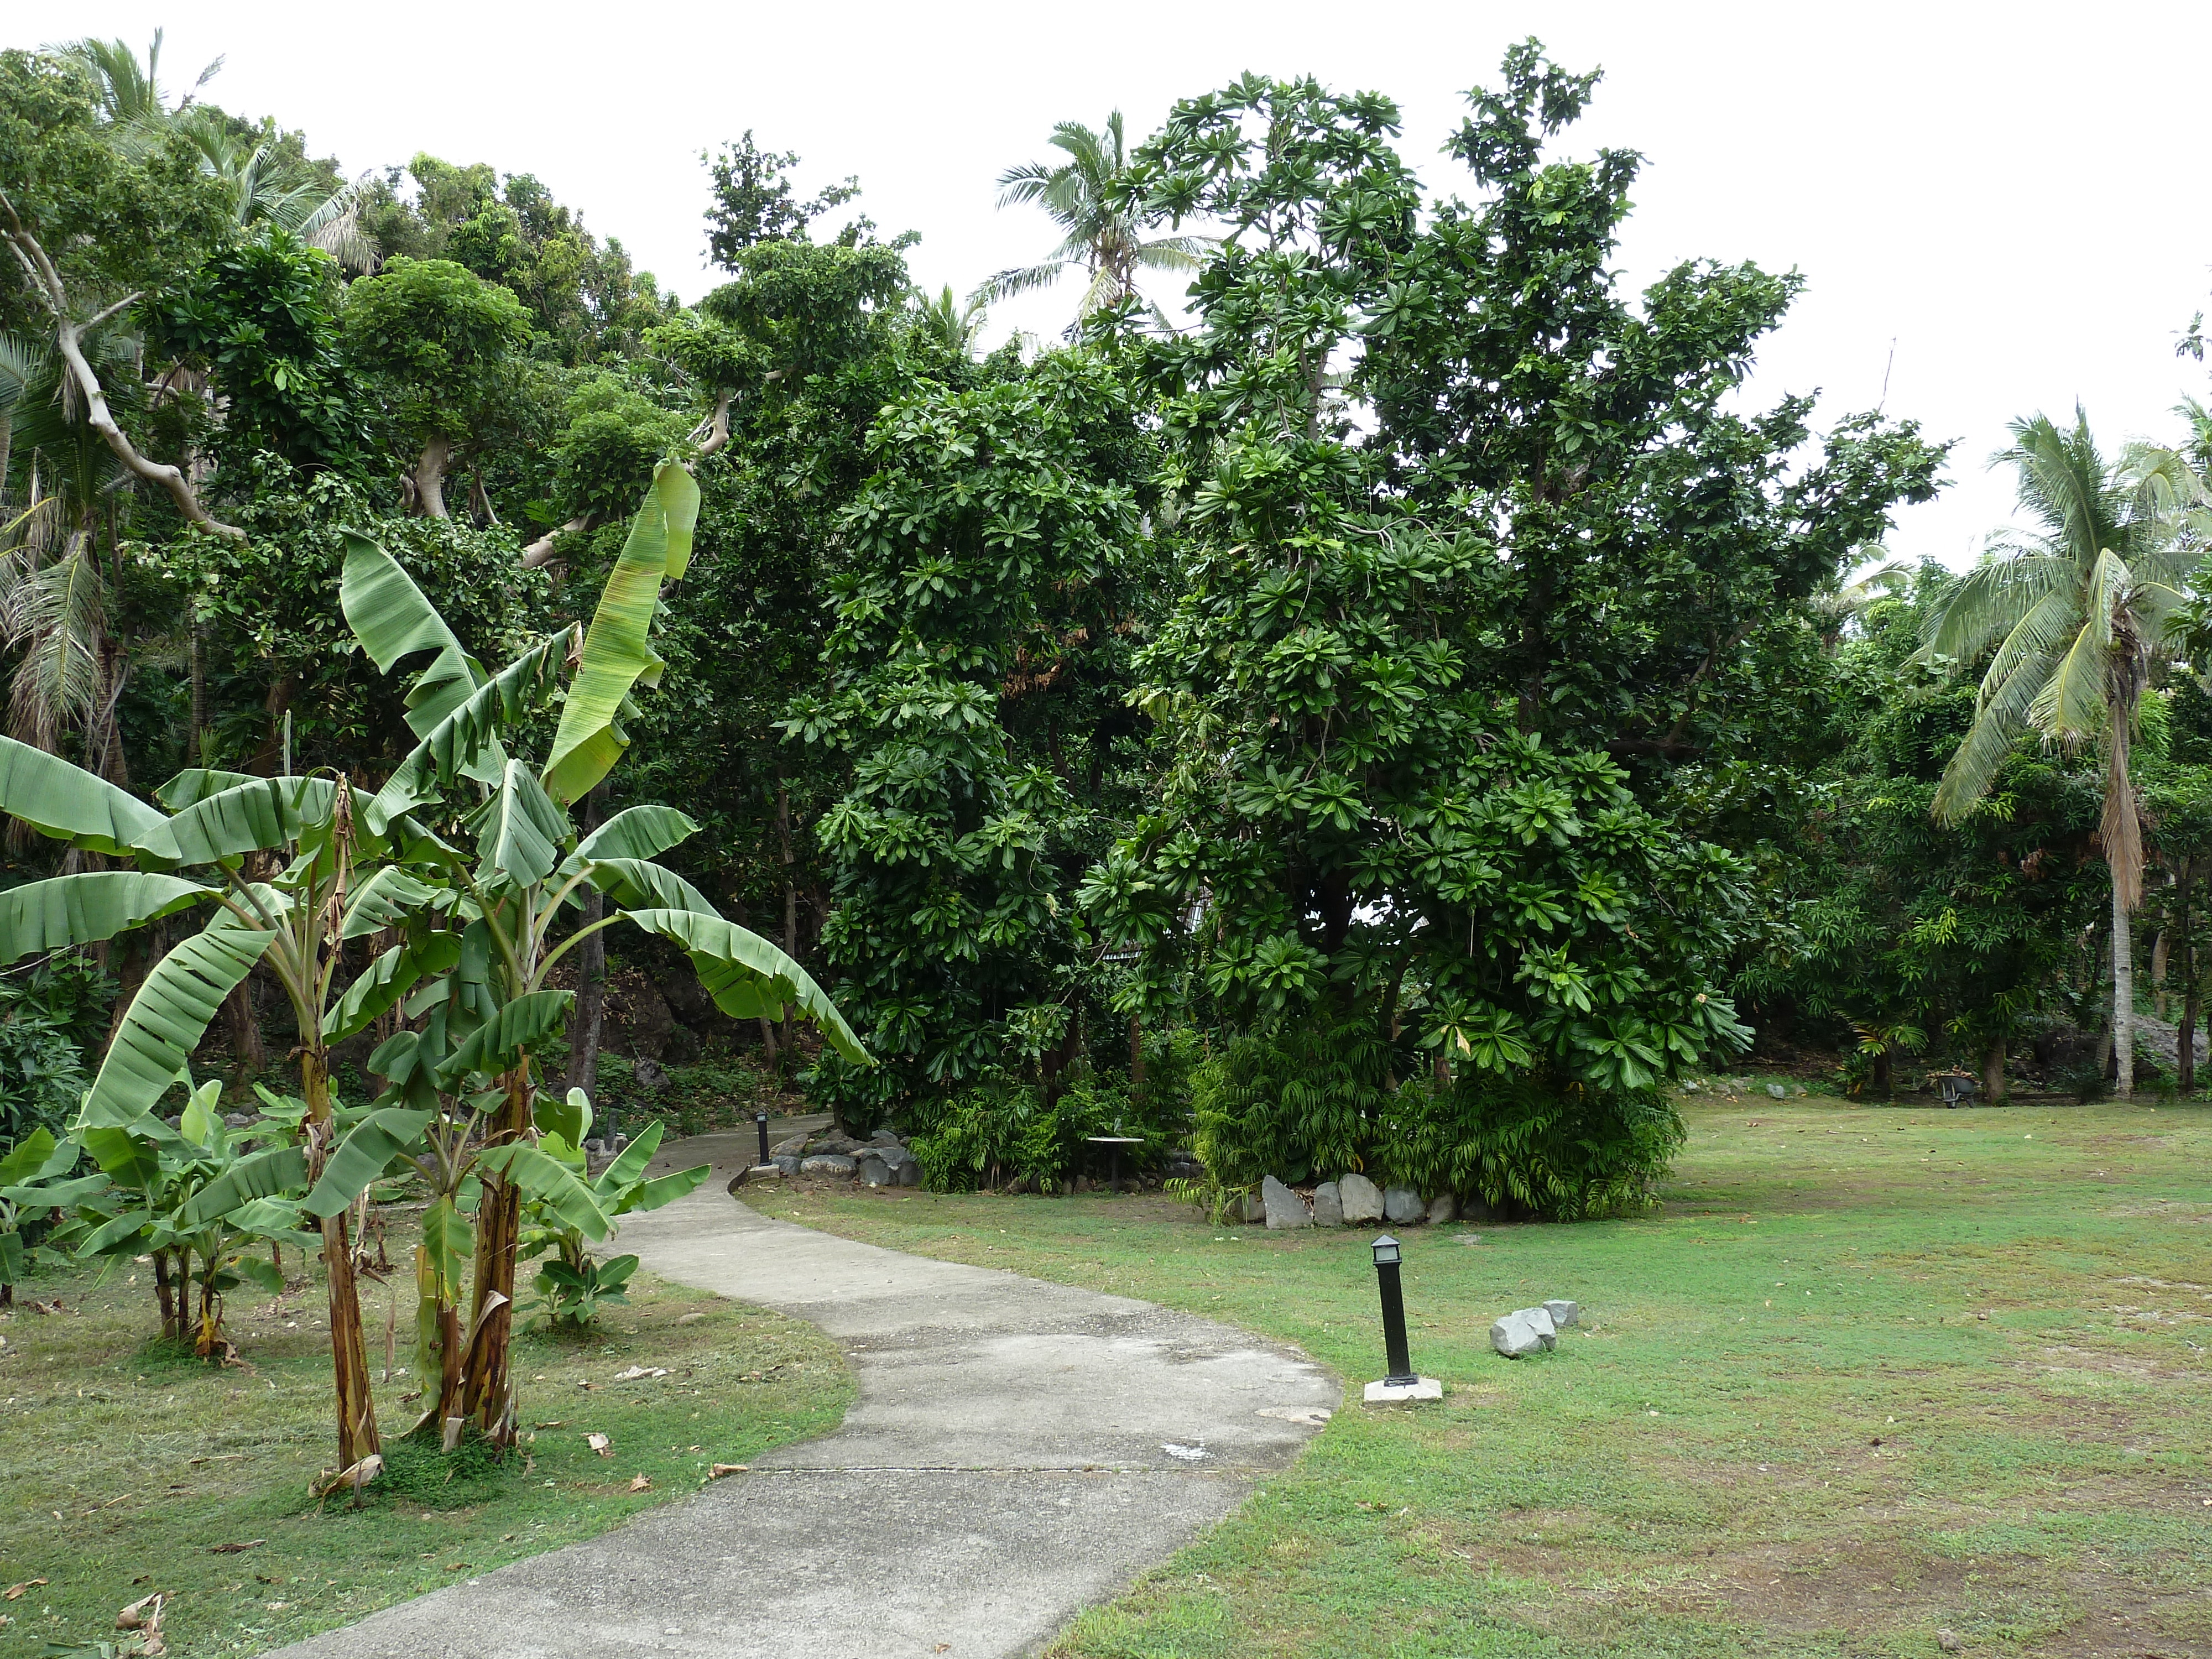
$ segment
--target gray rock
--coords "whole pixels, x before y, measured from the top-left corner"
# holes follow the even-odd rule
[[[1247,1194],[1242,1199],[1242,1212],[1244,1222],[1248,1224],[1260,1223],[1266,1218],[1266,1208],[1261,1198],[1257,1194]]]
[[[1431,1200],[1427,1208],[1426,1220],[1433,1225],[1451,1222],[1457,1218],[1457,1204],[1455,1196],[1449,1194],[1442,1194]]]
[[[787,1138],[771,1147],[771,1157],[777,1158],[787,1156],[803,1156],[807,1146],[809,1138],[805,1133]]]
[[[256,1121],[253,1115],[240,1111],[224,1114],[222,1120],[227,1127],[236,1129],[246,1127]]]
[[[855,1174],[860,1183],[876,1188],[890,1186],[895,1183],[895,1174],[880,1157],[872,1152],[862,1154],[856,1161]]]
[[[893,1171],[896,1185],[906,1188],[918,1188],[921,1182],[921,1173],[918,1161],[909,1157],[907,1161],[895,1168]]]
[[[1270,1175],[1262,1181],[1261,1196],[1266,1224],[1270,1230],[1310,1227],[1314,1224],[1314,1215],[1301,1195]]]
[[[1418,1224],[1425,1218],[1425,1210],[1418,1194],[1408,1188],[1394,1187],[1386,1190],[1383,1195],[1383,1218],[1391,1224],[1407,1225]]]
[[[787,1178],[795,1176],[799,1173],[803,1160],[795,1152],[773,1154],[771,1161]]]
[[[871,1144],[879,1146],[899,1146],[902,1145],[901,1139],[896,1131],[885,1127],[876,1130],[870,1138]]]
[[[786,1173],[776,1163],[771,1163],[740,1170],[727,1184],[727,1190],[734,1195],[742,1186],[762,1185],[781,1181],[786,1177]]]
[[[892,1145],[869,1147],[860,1155],[878,1158],[894,1173],[908,1166],[918,1168],[918,1160],[915,1155],[905,1146]]]
[[[806,1155],[819,1155],[853,1156],[863,1149],[864,1144],[848,1136],[832,1133],[826,1133],[812,1136],[806,1144]]]
[[[1323,1182],[1317,1188],[1314,1195],[1312,1209],[1313,1222],[1317,1226],[1343,1226],[1345,1219],[1338,1182]]]
[[[1765,1092],[1771,1097],[1778,1100],[1787,1098],[1788,1091],[1784,1085],[1771,1083],[1765,1086]]]
[[[1494,1350],[1504,1357],[1517,1358],[1550,1348],[1556,1345],[1556,1332],[1549,1316],[1540,1308],[1513,1311],[1495,1322],[1491,1328],[1491,1340]]]
[[[1548,1300],[1542,1304],[1543,1310],[1550,1316],[1557,1330],[1579,1326],[1579,1304],[1571,1300],[1556,1299]]]
[[[818,1154],[807,1156],[799,1163],[799,1174],[830,1177],[852,1177],[857,1169],[854,1158],[839,1154]]]
[[[1337,1184],[1345,1224],[1353,1224],[1382,1220],[1384,1216],[1383,1195],[1374,1182],[1360,1173],[1348,1173],[1340,1177]]]
[[[1459,1204],[1460,1220],[1468,1223],[1487,1223],[1493,1218],[1492,1208],[1485,1200],[1474,1198],[1462,1198]]]

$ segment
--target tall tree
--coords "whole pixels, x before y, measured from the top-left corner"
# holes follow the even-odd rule
[[[1041,207],[1065,234],[1051,258],[1036,265],[1001,270],[977,288],[974,298],[1001,300],[1049,286],[1071,270],[1085,270],[1091,277],[1077,308],[1076,325],[1099,311],[1141,298],[1135,284],[1139,270],[1195,270],[1210,240],[1193,234],[1146,235],[1155,218],[1133,208],[1122,186],[1127,167],[1122,113],[1113,111],[1102,131],[1075,122],[1059,123],[1049,142],[1068,158],[1058,163],[1039,161],[1011,168],[1000,177],[999,207],[1033,204]],[[1146,301],[1148,311],[1164,327],[1167,319],[1156,303]]]
[[[1996,647],[1982,678],[1976,720],[1946,768],[1932,805],[1938,820],[1954,824],[1976,810],[2019,735],[2029,730],[2068,750],[2099,744],[2104,757],[2103,850],[2111,875],[2112,1019],[2118,1093],[2125,1098],[2133,1090],[2131,914],[2142,902],[2143,851],[2139,804],[2129,767],[2130,742],[2153,660],[2169,648],[2171,627],[2186,602],[2185,580],[2212,526],[2201,485],[2179,452],[2131,445],[2116,463],[2104,458],[2080,409],[2070,430],[2040,415],[2012,422],[2013,443],[1995,459],[2018,470],[2018,505],[2039,527],[1998,532],[1934,621],[1922,655],[1966,667]]]

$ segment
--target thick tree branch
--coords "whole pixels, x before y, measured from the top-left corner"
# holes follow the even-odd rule
[[[88,421],[130,472],[167,490],[185,518],[203,528],[242,542],[247,538],[245,530],[216,520],[204,508],[185,475],[178,468],[143,457],[113,418],[99,380],[80,347],[82,334],[117,313],[140,297],[134,293],[105,309],[86,323],[71,319],[65,288],[55,266],[39,241],[24,228],[5,193],[0,193],[0,213],[4,213],[8,226],[0,231],[32,277],[41,301],[54,319],[58,348],[85,402]]]
[[[702,459],[713,455],[726,446],[730,434],[728,417],[733,394],[727,389],[720,393],[714,414],[690,434],[691,441],[697,446],[697,457]]]
[[[588,515],[573,519],[526,546],[522,551],[522,564],[524,568],[535,569],[555,562],[557,539],[566,534],[587,531],[592,526]]]

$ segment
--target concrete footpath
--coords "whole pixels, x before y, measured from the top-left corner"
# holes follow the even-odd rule
[[[297,1659],[544,1659],[653,1654],[865,1659],[985,1659],[1036,1652],[1082,1607],[1109,1597],[1237,1506],[1255,1477],[1285,1466],[1340,1401],[1337,1385],[1296,1351],[1150,1304],[885,1250],[762,1217],[726,1194],[727,1154],[714,1182],[665,1210],[625,1221],[619,1242],[659,1276],[807,1319],[842,1341],[857,1372],[860,1398],[836,1433],[764,1456],[744,1474],[647,1513],[599,1539],[510,1565],[281,1651]]]

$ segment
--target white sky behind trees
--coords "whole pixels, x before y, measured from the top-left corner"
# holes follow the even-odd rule
[[[966,291],[991,270],[1042,258],[1054,229],[1036,210],[994,210],[994,179],[1007,165],[1047,156],[1052,124],[1124,111],[1133,138],[1154,130],[1176,99],[1215,88],[1247,69],[1389,93],[1406,114],[1403,149],[1433,191],[1464,190],[1465,170],[1437,150],[1464,111],[1461,91],[1494,80],[1504,46],[1533,33],[1570,69],[1605,69],[1593,110],[1565,139],[1572,153],[1624,145],[1647,156],[1620,266],[1638,286],[1684,258],[1748,258],[1809,279],[1792,319],[1762,349],[1753,398],[1820,388],[1820,423],[1877,402],[1937,436],[1960,439],[1944,496],[1903,514],[1892,551],[1963,563],[1983,532],[2012,514],[2009,481],[1984,469],[2011,416],[2084,404],[2104,440],[2178,435],[2171,409],[2185,392],[2212,396],[2212,372],[2173,353],[2193,312],[2212,307],[2212,215],[2203,210],[2204,110],[2212,9],[2200,1],[2081,8],[1939,0],[1833,7],[1583,0],[1575,5],[1123,0],[1115,7],[975,4],[491,5],[392,0],[369,9],[282,0],[82,0],[70,6],[0,6],[0,45],[33,46],[81,32],[143,43],[165,26],[164,82],[180,92],[216,53],[229,60],[208,94],[235,112],[300,129],[349,172],[405,162],[416,150],[533,173],[688,301],[720,279],[703,267],[704,150],[751,127],[762,148],[799,152],[802,192],[856,172],[881,232],[921,231],[911,266],[921,284]],[[1064,326],[1081,289],[1075,281],[996,309],[986,337]],[[1155,278],[1151,291],[1173,309],[1179,283]]]

